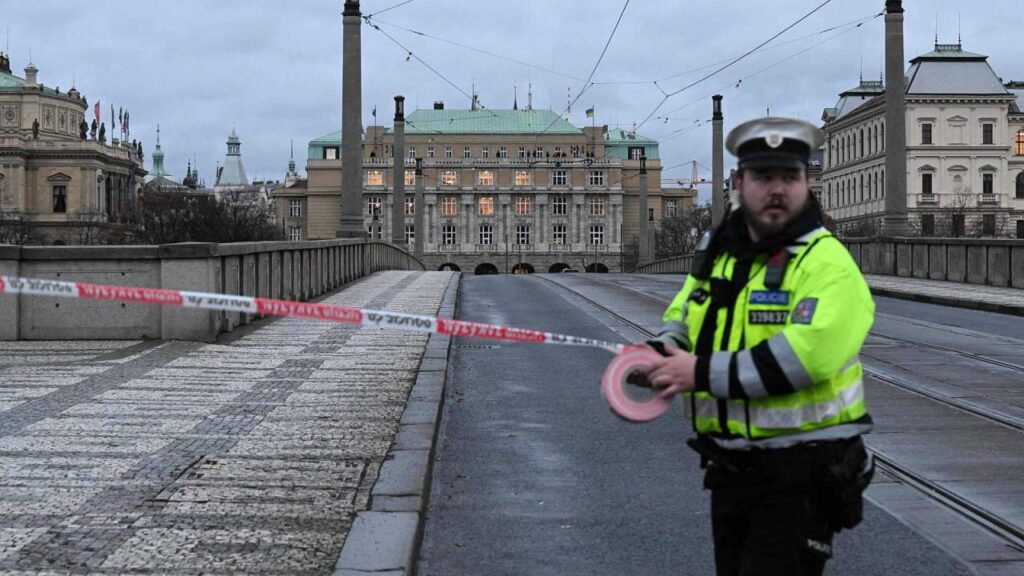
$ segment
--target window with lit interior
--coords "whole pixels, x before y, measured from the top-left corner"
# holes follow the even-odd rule
[[[515,200],[515,207],[516,215],[529,215],[531,211],[531,198],[528,196],[518,196]]]
[[[478,203],[478,211],[479,215],[488,216],[493,216],[494,212],[494,196],[484,196],[479,198]]]

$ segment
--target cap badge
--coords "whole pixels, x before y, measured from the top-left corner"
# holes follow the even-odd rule
[[[772,131],[766,135],[765,140],[766,144],[771,148],[778,148],[783,143],[784,137],[780,132],[776,131]]]

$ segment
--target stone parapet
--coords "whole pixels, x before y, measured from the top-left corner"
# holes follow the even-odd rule
[[[262,297],[301,300],[313,299],[365,275],[382,270],[424,270],[423,264],[408,253],[389,244],[361,239],[337,239],[305,242],[187,243],[156,246],[89,246],[29,247],[0,245],[0,275]],[[217,311],[165,307],[129,302],[117,303],[35,296],[0,295],[0,340],[105,340],[150,339],[212,341],[219,335],[254,321],[255,315]]]

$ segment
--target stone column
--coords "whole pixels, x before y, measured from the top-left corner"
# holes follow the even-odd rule
[[[648,206],[648,178],[646,166],[646,157],[642,156],[640,160],[639,183],[639,257],[638,265],[648,262],[652,259],[651,252],[649,229]]]
[[[723,132],[722,95],[713,95],[713,115],[712,122],[713,126],[712,175],[712,190],[711,194],[712,210],[712,223],[717,226],[722,220],[725,209],[724,186],[724,165]]]
[[[424,178],[422,168],[422,158],[416,158],[414,208],[414,221],[415,247],[414,254],[417,258],[422,259],[424,255],[424,246],[427,241],[427,232],[424,225],[425,217],[424,212],[425,208],[424,195]]]
[[[366,237],[360,208],[362,204],[361,74],[361,41],[360,36],[361,16],[358,0],[346,0],[343,13],[342,148],[342,171],[341,214],[336,237]]]
[[[906,128],[905,117],[906,113],[904,64],[903,13],[902,0],[887,0],[885,22],[886,29],[885,44],[886,89],[885,104],[886,129],[885,134],[885,213],[882,232],[884,236],[902,236],[908,233],[907,205]]]
[[[404,233],[405,225],[404,207],[405,203],[404,176],[405,172],[404,115],[404,97],[400,95],[394,97],[395,104],[393,151],[393,163],[394,171],[392,213],[391,215],[392,243],[398,246],[405,245],[405,237]]]

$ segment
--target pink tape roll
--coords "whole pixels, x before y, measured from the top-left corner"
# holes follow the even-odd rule
[[[628,420],[639,422],[653,420],[668,411],[671,405],[671,399],[664,399],[657,395],[645,401],[640,402],[630,398],[626,391],[626,386],[632,386],[625,381],[629,376],[639,368],[649,366],[662,357],[655,351],[645,346],[628,346],[609,363],[602,376],[602,392],[611,409],[618,415]]]

